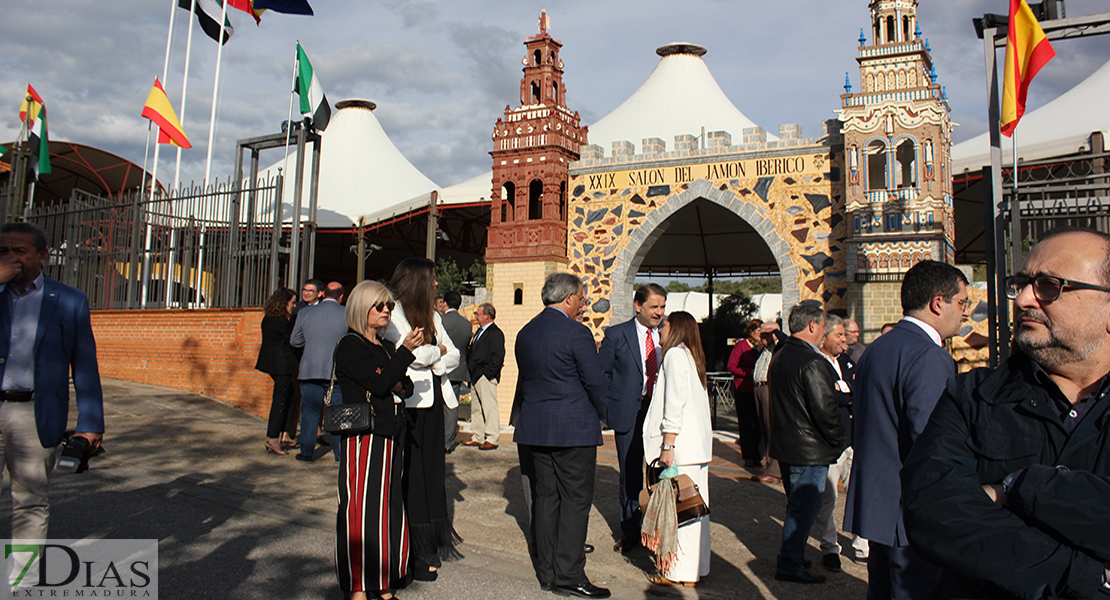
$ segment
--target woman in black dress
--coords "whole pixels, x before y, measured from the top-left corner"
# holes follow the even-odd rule
[[[461,354],[444,330],[440,316],[434,311],[435,279],[435,264],[430,259],[413,257],[402,260],[395,269],[390,285],[397,301],[385,338],[397,342],[414,330],[422,330],[424,343],[413,351],[414,359],[408,370],[409,377],[414,381],[416,392],[404,402],[413,423],[405,450],[404,487],[406,513],[409,519],[413,560],[413,578],[422,581],[435,581],[441,561],[461,557],[455,546],[461,541],[453,528],[447,506],[444,431],[444,409],[458,406],[450,382],[445,375],[459,365]]]
[[[395,304],[389,290],[378,282],[364,281],[354,288],[347,302],[346,313],[349,331],[338,343],[335,352],[335,381],[342,391],[344,405],[365,400],[372,405],[373,423],[370,432],[342,436],[338,485],[339,503],[337,518],[337,572],[341,589],[352,599],[376,598],[385,600],[393,597],[390,588],[405,581],[408,570],[408,528],[401,483],[402,455],[405,433],[404,398],[412,394],[414,385],[405,372],[414,358],[412,351],[423,343],[423,334],[417,330],[410,333],[397,347],[381,338]]]
[[[293,379],[297,372],[297,361],[290,345],[290,339],[293,327],[290,316],[296,295],[291,289],[281,288],[273,293],[265,304],[264,316],[261,322],[262,340],[255,368],[270,375],[274,382],[272,402],[267,425],[267,441],[265,445],[266,452],[281,455],[287,454],[279,440],[287,421],[294,399]]]

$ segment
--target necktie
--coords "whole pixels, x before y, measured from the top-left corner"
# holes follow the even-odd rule
[[[655,343],[654,343],[652,331],[650,329],[647,333],[645,345],[646,354],[645,367],[645,372],[647,376],[647,381],[645,397],[650,398],[652,395],[655,382],[657,377],[658,367],[658,360]]]

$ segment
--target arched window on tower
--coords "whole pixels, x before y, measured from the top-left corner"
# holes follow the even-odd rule
[[[531,84],[532,104],[539,104],[541,100],[541,93],[539,83],[534,80]]]
[[[534,51],[534,66],[540,66],[542,63],[542,51],[538,49]]]
[[[559,201],[559,217],[562,221],[566,222],[566,181],[560,182]]]
[[[866,165],[867,169],[867,190],[882,190],[887,188],[886,178],[887,170],[887,157],[886,144],[880,140],[874,140],[866,146],[867,161]]]
[[[886,19],[886,25],[887,43],[893,43],[895,40],[895,21],[893,16],[888,16]]]
[[[911,25],[909,16],[903,16],[902,20],[903,30],[903,40],[908,41],[912,39],[911,34]]]
[[[881,34],[881,25],[880,20],[876,20],[873,24],[873,44],[878,45],[882,43]]]
[[[510,181],[506,181],[502,187],[501,222],[513,221],[515,212],[515,184]]]
[[[907,138],[898,143],[895,152],[897,186],[899,189],[904,188],[913,188],[917,187],[916,151],[916,145],[912,139]]]
[[[552,98],[553,102],[558,103],[559,99],[559,95],[558,82],[552,84]]]
[[[543,181],[536,179],[531,181],[529,188],[529,219],[534,220],[543,218]]]

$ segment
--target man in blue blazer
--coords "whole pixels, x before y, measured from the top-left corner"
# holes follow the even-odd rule
[[[955,374],[954,361],[941,343],[958,333],[969,312],[966,276],[953,266],[935,261],[922,261],[907,271],[900,290],[904,318],[868,346],[856,367],[853,409],[853,461],[846,503],[845,529],[870,541],[868,600],[891,598],[929,598],[939,584],[940,570],[919,556],[909,545],[902,516],[900,471],[914,441],[924,428],[949,378]]]
[[[640,533],[642,514],[638,498],[643,486],[643,447],[642,436],[643,424],[662,362],[661,345],[658,330],[665,316],[666,290],[657,284],[651,283],[639,287],[634,294],[633,304],[636,314],[635,318],[608,328],[600,349],[600,357],[608,387],[605,423],[614,430],[620,474],[619,491],[621,536],[616,548],[624,553],[642,546]]]
[[[103,399],[87,296],[80,291],[46,277],[41,268],[48,254],[46,233],[36,224],[12,222],[0,227],[0,472],[6,469],[12,479],[12,539],[47,539],[48,519],[49,474],[54,466],[56,450],[66,431],[69,406],[69,385],[71,372],[76,391],[78,414],[75,436],[87,440],[91,448],[99,447],[104,432]]]
[[[546,308],[519,331],[515,351],[518,368],[517,402],[520,411],[515,421],[514,439],[523,463],[530,457],[534,467],[534,497],[531,521],[536,550],[535,568],[542,590],[590,598],[608,598],[611,592],[590,583],[585,573],[585,543],[593,494],[597,447],[603,444],[599,419],[605,414],[605,379],[598,360],[596,346],[588,328],[574,320],[586,300],[582,284],[578,277],[568,273],[554,273],[546,279],[540,295]]]

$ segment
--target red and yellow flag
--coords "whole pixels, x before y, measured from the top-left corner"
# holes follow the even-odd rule
[[[267,9],[255,10],[253,6],[253,0],[227,0],[227,5],[240,10],[246,12],[252,16],[256,22],[256,25],[260,25],[260,16]]]
[[[157,77],[149,94],[141,116],[149,119],[159,126],[158,143],[167,143],[187,149],[192,147]]]
[[[1024,113],[1027,93],[1030,82],[1044,65],[1053,58],[1056,54],[1026,0],[1010,0],[1010,4],[1003,90],[1001,108],[1001,134],[1011,136]]]
[[[29,130],[33,126],[35,118],[38,116],[44,103],[32,86],[28,83],[26,92],[20,110],[20,120],[26,124]]]

